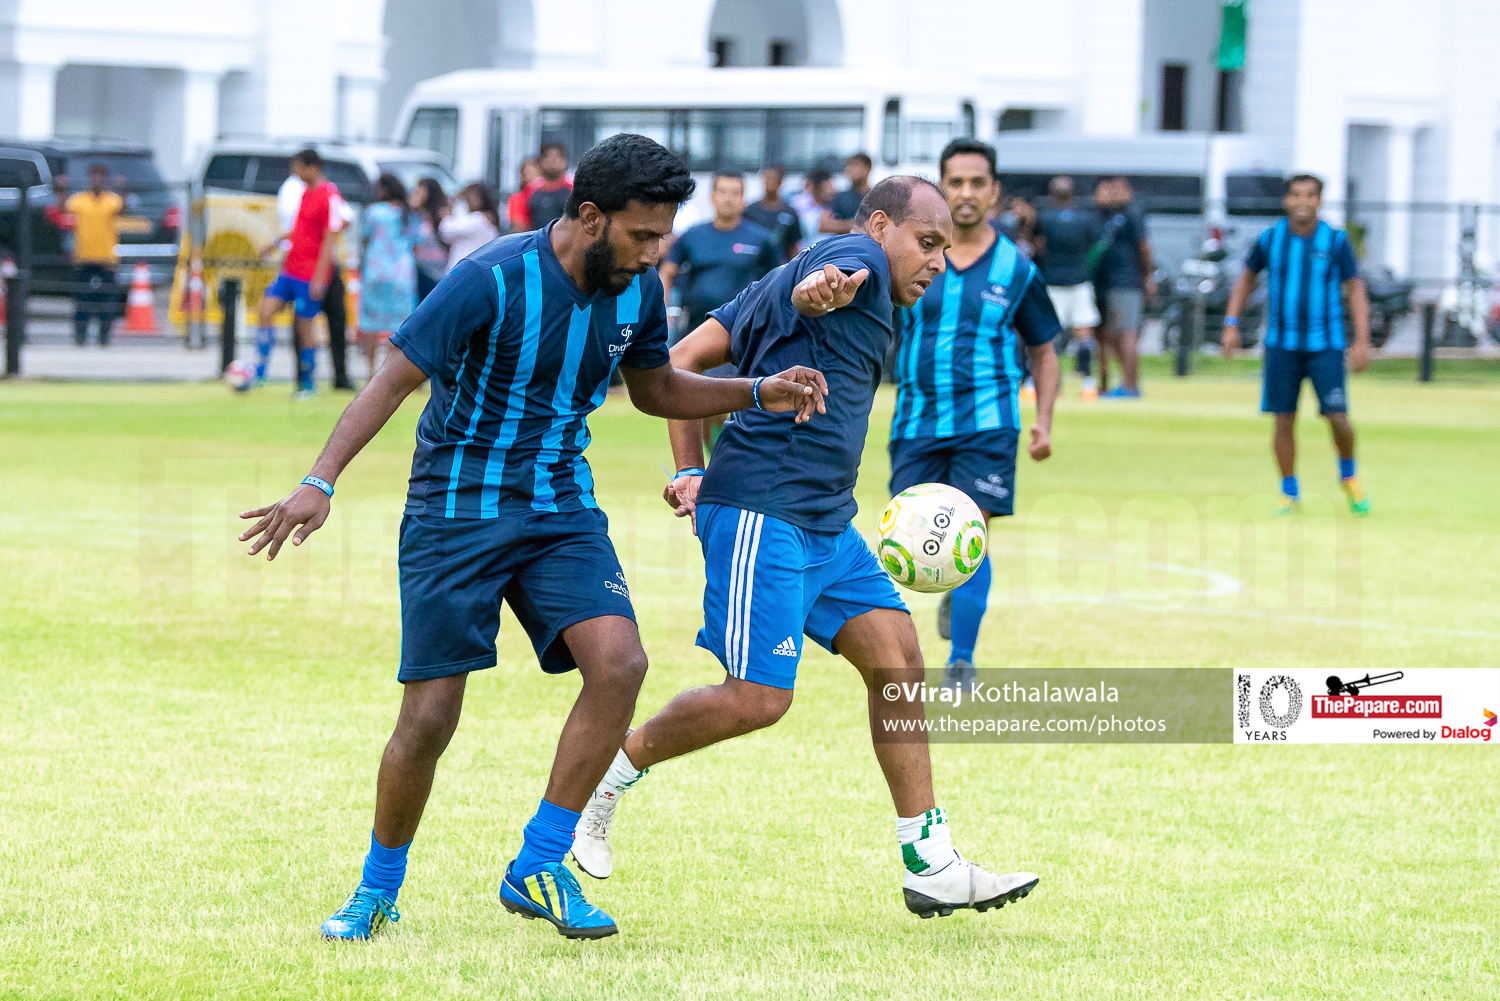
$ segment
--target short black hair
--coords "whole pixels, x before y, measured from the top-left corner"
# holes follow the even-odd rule
[[[832,180],[832,173],[827,168],[821,167],[815,167],[807,173],[806,179],[813,187]]]
[[[323,161],[321,156],[316,149],[308,147],[295,154],[292,158],[292,163],[304,166],[313,167],[321,169],[323,165]]]
[[[623,210],[631,200],[647,205],[680,205],[693,195],[695,184],[686,166],[678,156],[648,137],[622,132],[596,145],[583,156],[576,167],[572,192],[566,204],[565,213],[568,218],[578,218],[583,203],[594,203],[605,215]]]
[[[848,157],[846,162],[859,162],[868,169],[873,169],[873,161],[869,154],[862,152],[856,152]]]
[[[913,192],[923,186],[932,189],[940,198],[944,197],[940,188],[928,179],[912,175],[898,175],[885,179],[873,187],[862,199],[853,221],[854,227],[863,227],[877,210],[883,212],[897,225],[902,224],[910,214],[910,207]]]
[[[566,161],[567,157],[566,147],[562,142],[554,141],[547,141],[540,144],[537,158],[539,159],[543,156],[550,150],[556,150]]]
[[[1293,175],[1286,180],[1285,193],[1289,194],[1292,188],[1295,184],[1304,182],[1314,184],[1317,195],[1321,198],[1324,188],[1324,181],[1319,177],[1309,173],[1299,173]]]
[[[962,137],[951,140],[942,150],[939,160],[939,178],[945,174],[947,163],[957,155],[973,154],[983,156],[987,160],[992,180],[998,176],[996,151],[992,145],[972,138]]]
[[[739,180],[743,186],[745,178],[743,172],[734,170],[721,170],[713,173],[711,181],[711,191],[719,179]]]

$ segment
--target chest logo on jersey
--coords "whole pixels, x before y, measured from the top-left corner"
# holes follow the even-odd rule
[[[619,335],[621,339],[616,343],[608,344],[608,353],[610,357],[614,357],[622,355],[627,350],[634,335],[634,331],[631,325],[627,324],[620,330]]]
[[[981,293],[981,298],[985,303],[992,304],[1002,309],[1007,308],[1010,302],[1008,292],[1004,286],[998,284],[990,283]]]
[[[732,244],[732,252],[736,254],[747,255],[752,255],[756,253],[758,248],[751,244],[739,243]]]

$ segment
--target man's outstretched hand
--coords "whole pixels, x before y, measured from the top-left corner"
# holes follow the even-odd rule
[[[836,265],[828,264],[820,271],[811,273],[793,289],[792,304],[802,315],[812,317],[821,316],[849,304],[869,275],[869,270],[864,268],[846,276]]]
[[[801,423],[811,419],[815,413],[826,413],[827,383],[822,374],[816,370],[803,366],[794,366],[774,376],[767,377],[760,383],[759,396],[761,408],[767,411],[778,412],[797,411],[795,423]]]
[[[292,540],[294,545],[299,545],[314,531],[321,527],[326,521],[331,509],[331,498],[317,487],[303,484],[289,495],[272,505],[240,513],[240,519],[261,519],[237,538],[243,542],[259,535],[247,552],[253,556],[269,545],[267,560],[273,560],[292,531],[300,526]]]

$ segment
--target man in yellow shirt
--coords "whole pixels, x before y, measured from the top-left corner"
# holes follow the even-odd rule
[[[78,346],[86,346],[90,319],[94,314],[99,317],[99,345],[108,346],[116,308],[116,267],[119,261],[115,251],[119,235],[119,218],[125,207],[124,199],[118,194],[107,190],[108,172],[106,166],[95,164],[89,168],[89,191],[76,193],[67,199],[65,208],[75,221],[73,254],[75,299],[75,341]]]

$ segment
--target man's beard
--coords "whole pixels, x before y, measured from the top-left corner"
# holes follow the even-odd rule
[[[628,288],[635,277],[633,273],[623,272],[616,267],[613,249],[609,241],[609,234],[612,220],[606,219],[606,224],[599,238],[586,248],[584,254],[584,269],[585,291],[590,294],[601,291],[610,296],[618,296]]]

